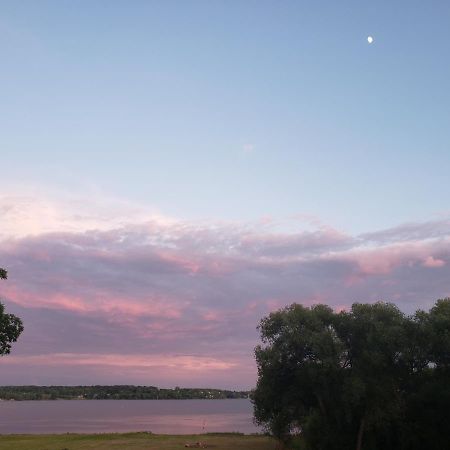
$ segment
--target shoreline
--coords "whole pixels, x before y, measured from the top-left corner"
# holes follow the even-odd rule
[[[162,399],[156,398],[64,398],[42,399],[1,399],[0,397],[0,402],[25,402],[64,401],[125,401],[123,400],[130,401],[186,401],[190,400],[211,401],[225,401],[246,400],[250,400],[250,398],[244,397],[238,398],[160,398]]]
[[[275,449],[276,441],[272,438],[263,434],[215,433],[176,435],[170,434],[154,434],[150,432],[135,432],[131,433],[108,433],[82,434],[74,433],[37,435],[23,434],[14,434],[0,435],[0,450],[28,450],[46,448],[70,448],[70,450],[82,450],[88,448],[92,450],[106,450],[112,448],[117,448],[139,450],[173,450],[185,448],[186,444],[191,444],[201,443],[216,450],[271,450]]]

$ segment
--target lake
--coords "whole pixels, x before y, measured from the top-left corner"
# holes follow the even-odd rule
[[[147,431],[166,434],[188,434],[210,432],[241,432],[247,434],[262,431],[252,423],[253,407],[249,399],[230,399],[228,400],[67,400],[45,401],[0,401],[0,434],[22,433],[29,434],[64,433],[93,433]]]

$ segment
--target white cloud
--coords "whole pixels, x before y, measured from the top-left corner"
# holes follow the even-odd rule
[[[25,236],[56,232],[78,233],[93,230],[107,231],[131,224],[136,225],[150,221],[162,224],[171,224],[173,220],[158,213],[155,209],[132,203],[119,199],[96,194],[82,197],[75,194],[65,194],[51,193],[26,189],[17,190],[12,189],[0,194],[0,217],[1,221],[0,240],[10,238],[20,238]]]
[[[249,154],[254,152],[255,148],[254,144],[248,143],[247,143],[242,146],[242,149],[245,154]]]

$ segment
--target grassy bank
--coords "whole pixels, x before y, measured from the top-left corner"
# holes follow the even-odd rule
[[[275,441],[268,437],[257,435],[243,435],[230,433],[198,435],[157,435],[146,433],[127,433],[123,434],[96,434],[92,435],[78,434],[48,435],[0,435],[0,450],[115,450],[175,450],[184,449],[186,443],[194,443],[199,441],[207,444],[207,448],[211,448],[215,450],[275,450]]]

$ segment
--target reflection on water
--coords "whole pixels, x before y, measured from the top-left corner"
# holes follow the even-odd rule
[[[0,402],[0,433],[29,433],[33,434],[48,433],[82,432],[87,433],[145,431],[150,431],[154,433],[185,434],[211,432],[234,432],[251,433],[261,431],[252,423],[253,412],[251,402],[246,399],[234,399],[230,400],[76,400],[5,402]]]

